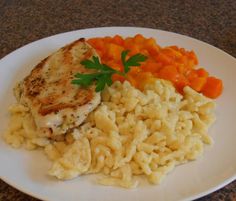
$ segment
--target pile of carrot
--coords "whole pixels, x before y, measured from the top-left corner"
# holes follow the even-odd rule
[[[121,52],[124,50],[129,50],[129,56],[139,53],[146,55],[148,59],[139,67],[133,67],[129,72],[127,78],[132,85],[141,89],[143,85],[148,79],[152,79],[155,77],[171,81],[179,92],[181,93],[184,87],[188,86],[210,98],[216,98],[221,95],[223,88],[223,84],[221,80],[215,77],[209,75],[209,74],[204,68],[196,68],[198,61],[196,55],[193,51],[188,51],[183,48],[180,48],[176,46],[160,47],[153,38],[146,38],[140,34],[138,34],[133,37],[124,38],[118,35],[113,37],[93,38],[86,40],[90,45],[95,48],[101,58],[101,62],[117,70],[123,71],[123,66],[121,62]],[[114,74],[113,81],[119,80],[119,81],[123,82],[125,78],[122,76]]]

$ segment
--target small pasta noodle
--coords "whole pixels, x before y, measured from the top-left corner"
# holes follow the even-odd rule
[[[195,91],[189,87],[185,87],[183,95],[177,93],[175,89],[171,83],[160,79],[155,80],[146,84],[143,91],[138,90],[132,86],[126,80],[124,83],[116,82],[102,92],[102,102],[88,117],[82,125],[59,139],[50,139],[37,137],[37,132],[29,111],[26,107],[18,104],[10,108],[11,116],[10,126],[5,135],[5,141],[17,149],[21,146],[31,150],[41,146],[50,160],[52,160],[52,166],[48,173],[60,179],[71,179],[83,174],[102,173],[105,175],[97,181],[104,185],[114,185],[132,189],[138,185],[135,175],[145,175],[149,182],[155,184],[159,184],[169,172],[173,170],[175,166],[198,158],[203,152],[204,144],[211,144],[212,140],[208,133],[208,129],[215,119],[214,114],[215,103],[210,99]]]

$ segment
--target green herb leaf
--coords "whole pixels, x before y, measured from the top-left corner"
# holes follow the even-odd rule
[[[89,69],[94,69],[98,72],[95,73],[87,74],[76,73],[75,76],[76,79],[72,80],[71,84],[79,85],[85,87],[89,86],[90,85],[95,81],[96,81],[96,92],[102,91],[105,87],[106,85],[110,86],[112,83],[112,79],[111,79],[113,74],[118,74],[124,76],[127,74],[132,66],[141,66],[140,62],[146,61],[147,57],[141,54],[138,54],[131,56],[127,61],[126,58],[129,51],[128,50],[121,52],[121,60],[124,67],[124,72],[121,72],[114,69],[104,64],[101,64],[98,57],[93,56],[91,60],[84,60],[80,63],[86,68]]]
[[[144,62],[147,58],[145,55],[139,54],[135,54],[135,55],[131,57],[126,61],[126,65],[131,66],[140,66],[141,65],[140,62]]]
[[[95,78],[96,80],[97,74],[82,74],[78,73],[74,76],[79,79],[76,79],[72,80],[72,84],[75,84],[83,86],[87,86],[91,85],[94,80]]]
[[[110,86],[112,83],[111,77],[113,73],[107,73],[105,74],[101,74],[99,78],[98,80],[97,78],[97,83],[95,91],[97,92],[102,91],[105,87],[106,85]]]
[[[97,92],[102,91],[104,89],[105,85],[106,84],[104,80],[100,79],[97,81],[97,84],[95,90]]]
[[[93,56],[92,59],[93,60],[84,60],[80,63],[83,65],[87,68],[90,69],[96,69],[98,70],[102,68],[103,66],[100,62],[98,57]]]

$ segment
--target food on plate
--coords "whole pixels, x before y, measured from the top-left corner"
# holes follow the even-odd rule
[[[104,173],[102,177],[98,179],[99,183],[105,185],[115,185],[127,188],[135,188],[138,184],[137,175],[144,175],[150,183],[159,184],[175,166],[198,158],[203,152],[205,144],[211,144],[212,140],[208,133],[209,128],[215,120],[214,110],[216,105],[211,98],[216,98],[222,93],[223,85],[221,80],[212,76],[202,68],[196,69],[197,59],[194,53],[175,46],[163,48],[157,45],[154,39],[147,39],[139,34],[125,39],[119,36],[90,39],[86,41],[80,39],[62,48],[38,64],[26,78],[16,87],[15,92],[18,103],[8,108],[11,114],[9,126],[4,136],[6,142],[16,148],[23,147],[29,150],[41,148],[52,162],[49,174],[63,180],[75,178],[84,174]]]
[[[94,85],[90,85],[87,89],[77,87],[71,84],[71,81],[74,77],[74,73],[87,73],[92,71],[85,68],[80,62],[93,56],[96,56],[96,53],[82,38],[60,49],[40,62],[23,81],[19,83],[15,89],[15,93],[19,103],[23,104],[29,108],[32,116],[38,129],[38,133],[43,136],[52,137],[66,133],[68,130],[80,125],[91,111],[99,105],[100,101],[100,94],[95,92]]]
[[[37,147],[43,147],[47,155],[53,162],[49,174],[55,176],[60,179],[70,179],[82,174],[96,173],[101,172],[108,176],[100,179],[99,182],[105,185],[118,185],[129,188],[137,186],[137,182],[132,176],[144,174],[151,183],[160,183],[167,173],[173,169],[176,165],[195,159],[203,153],[203,143],[211,144],[211,139],[208,135],[208,128],[214,120],[214,102],[193,90],[189,87],[185,87],[182,95],[176,92],[172,84],[167,81],[162,80],[158,80],[146,84],[142,92],[132,86],[127,82],[121,83],[117,81],[105,89],[102,93],[102,102],[94,111],[90,113],[84,124],[69,132],[60,139],[52,141],[45,137],[37,138],[35,126],[28,109],[21,105],[14,106],[10,109],[12,116],[9,133],[6,137],[6,141],[16,147],[21,144],[29,149],[33,149]]]
[[[94,81],[96,82],[96,86],[95,91],[99,92],[103,90],[107,84],[109,87],[112,83],[112,76],[115,75],[123,76],[125,79],[132,66],[140,66],[142,61],[143,62],[144,61],[148,58],[147,57],[141,54],[136,54],[126,59],[126,57],[129,51],[128,50],[126,51],[122,51],[121,56],[122,63],[124,67],[124,71],[117,71],[117,70],[110,67],[105,64],[101,64],[98,57],[93,56],[92,60],[85,60],[80,63],[83,64],[85,68],[89,69],[93,69],[96,71],[93,73],[84,74],[82,73],[78,73],[75,75],[76,79],[72,80],[72,84],[75,84],[83,87],[87,87],[91,85]]]
[[[171,81],[179,92],[182,92],[184,87],[188,86],[210,98],[216,98],[220,96],[223,90],[223,84],[221,80],[215,77],[209,76],[209,74],[204,68],[196,68],[198,61],[194,52],[185,50],[184,48],[180,48],[176,46],[160,47],[153,38],[146,38],[140,34],[133,37],[122,38],[121,36],[117,35],[113,37],[93,38],[89,39],[88,43],[95,48],[101,58],[102,62],[114,68],[114,69],[123,71],[123,67],[120,56],[121,52],[125,50],[130,50],[128,57],[138,53],[144,54],[148,58],[140,67],[132,68],[128,75],[129,82],[135,87],[142,88],[143,82],[151,76]],[[114,75],[113,80],[117,80],[124,81],[124,77],[118,75]]]

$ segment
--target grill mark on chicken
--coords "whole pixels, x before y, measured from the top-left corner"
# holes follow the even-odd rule
[[[40,92],[40,91],[45,83],[45,81],[43,77],[35,76],[30,76],[30,75],[26,77],[24,81],[28,87],[26,89],[26,96],[30,96],[33,97],[37,96]],[[31,71],[31,75],[37,75],[42,69],[48,58],[48,57],[44,59]]]
[[[39,109],[39,113],[44,116],[50,113],[51,113],[55,112],[54,113],[66,108],[72,108],[72,109],[76,107],[74,104],[63,103],[59,103],[59,104],[54,105],[46,107],[47,108],[42,108],[42,107]]]
[[[74,109],[76,107],[81,106],[88,103],[93,97],[93,91],[90,89],[80,89],[74,97],[74,98],[78,100],[78,105],[67,103],[59,103],[55,105],[46,104],[42,104],[39,110],[39,113],[44,116],[48,114],[57,112],[63,109],[68,108]]]

